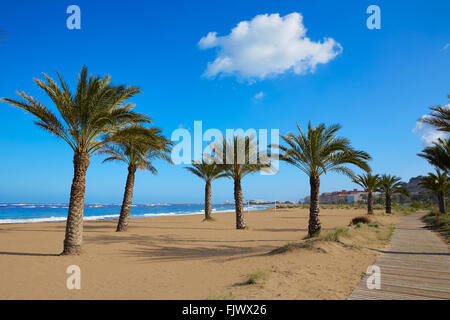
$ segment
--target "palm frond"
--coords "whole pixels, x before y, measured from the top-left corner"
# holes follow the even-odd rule
[[[438,194],[441,192],[445,193],[449,190],[450,184],[449,178],[447,174],[443,172],[438,169],[436,169],[436,174],[430,172],[427,176],[423,177],[419,183],[420,186],[429,190],[436,194]]]
[[[366,173],[361,175],[356,175],[354,179],[353,178],[353,182],[357,184],[369,192],[374,192],[379,191],[380,185],[381,184],[380,177],[378,174],[373,175],[370,173]]]
[[[60,121],[57,116],[53,113],[46,107],[32,97],[23,92],[17,92],[18,95],[22,97],[25,101],[21,101],[7,98],[1,98],[0,101],[6,102],[21,109],[26,111],[31,114],[39,120],[35,122],[35,124],[47,131],[61,138],[68,143],[73,150],[76,150],[76,142],[71,136],[66,128]]]
[[[89,75],[87,67],[83,66],[78,78],[77,90],[72,94],[69,87],[60,74],[57,73],[60,85],[46,74],[43,74],[44,80],[35,79],[35,83],[49,96],[59,113],[59,117],[42,104],[23,92],[17,92],[25,101],[2,98],[1,100],[18,107],[30,113],[39,120],[36,124],[43,129],[60,137],[67,142],[75,152],[93,154],[102,148],[108,141],[106,137],[110,136],[118,131],[131,125],[151,123],[151,118],[133,111],[134,104],[125,102],[141,91],[137,87],[120,85],[116,86],[111,85],[111,77],[107,75],[102,77]]]
[[[284,145],[278,146],[280,152],[280,160],[285,162],[298,168],[309,176],[318,177],[323,174],[332,171],[344,174],[352,178],[354,177],[354,172],[346,166],[350,164],[370,172],[370,167],[367,162],[371,159],[370,155],[363,151],[353,149],[348,138],[335,136],[341,127],[337,124],[327,126],[320,124],[314,128],[309,121],[306,133],[303,131],[297,122],[298,134],[289,133],[285,136],[281,135]]]
[[[443,139],[439,138],[438,141],[434,142],[432,146],[424,148],[421,153],[417,155],[427,160],[430,164],[438,168],[447,172],[450,170],[450,139]]]
[[[448,106],[444,106],[436,105],[438,106],[434,106],[430,107],[431,113],[427,116],[420,119],[422,122],[430,125],[434,127],[438,130],[441,131],[450,132],[450,109]],[[449,100],[450,99],[450,95],[448,95]]]
[[[393,194],[400,193],[409,196],[409,191],[404,188],[404,184],[405,183],[401,182],[401,178],[396,176],[385,174],[383,174],[380,179],[380,191],[381,191],[385,194],[391,195]]]
[[[227,140],[223,137],[220,142],[212,143],[211,146],[215,150],[215,154],[209,158],[213,161],[221,166],[226,176],[235,180],[240,180],[247,175],[250,174],[262,171],[272,171],[273,169],[272,165],[267,161],[267,157],[259,152],[256,137],[252,136],[240,136],[236,135]]]
[[[104,140],[103,147],[96,153],[102,155],[109,155],[115,160],[123,161],[136,168],[142,170],[147,170],[154,174],[159,173],[153,163],[156,160],[163,160],[172,163],[171,159],[169,155],[172,146],[172,142],[163,136],[161,129],[154,127],[147,128],[139,125],[132,125],[123,129],[108,135]]]
[[[202,157],[202,160],[199,162],[192,161],[192,165],[189,167],[185,167],[186,170],[199,177],[207,182],[211,182],[214,180],[228,176],[225,171],[223,166],[212,161],[208,161],[208,157]]]

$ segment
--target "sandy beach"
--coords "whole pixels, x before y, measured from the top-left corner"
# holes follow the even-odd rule
[[[271,251],[291,242],[301,242],[307,233],[308,209],[279,209],[276,214],[273,209],[245,213],[249,230],[235,230],[235,214],[231,212],[214,214],[215,222],[202,222],[203,215],[142,218],[132,220],[127,232],[115,233],[116,220],[98,221],[85,221],[83,254],[79,256],[57,256],[61,252],[64,235],[64,223],[39,223],[0,225],[0,299],[345,299],[357,285],[367,267],[374,262],[379,253],[375,250],[386,246],[387,242],[375,239],[353,240],[353,247],[334,242],[323,242],[309,249],[299,249],[280,254],[267,254]],[[324,230],[341,226],[347,226],[353,217],[365,214],[365,209],[321,209],[321,219]],[[68,290],[66,286],[66,267],[77,264],[81,269],[81,290]],[[400,216],[382,216],[377,213],[376,219],[386,224],[399,222]],[[262,273],[264,279],[253,285],[245,284],[251,273]]]

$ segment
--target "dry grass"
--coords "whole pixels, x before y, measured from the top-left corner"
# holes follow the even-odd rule
[[[450,243],[450,214],[446,213],[445,215],[441,214],[436,210],[432,210],[421,219],[427,224],[427,227],[440,233],[441,235],[447,243]]]
[[[394,231],[394,224],[384,224],[379,221],[372,221],[372,219],[359,219],[362,217],[353,218],[351,225],[343,227],[337,227],[330,230],[322,231],[310,238],[306,238],[300,242],[290,242],[283,246],[268,253],[271,254],[280,254],[297,250],[315,250],[319,252],[326,252],[321,248],[320,244],[326,242],[334,242],[342,245],[346,247],[361,248],[365,245],[373,245],[374,244],[383,245],[390,241]]]
[[[248,275],[248,279],[246,280],[245,284],[251,285],[256,284],[260,284],[264,281],[268,279],[269,275],[267,272],[263,271],[257,271]]]

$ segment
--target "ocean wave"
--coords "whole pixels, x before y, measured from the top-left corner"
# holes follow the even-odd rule
[[[65,221],[66,219],[66,217],[48,217],[46,218],[38,218],[18,219],[0,219],[0,224],[4,224],[21,223],[28,223],[47,222],[58,222]]]
[[[0,218],[0,224],[27,223],[50,222],[59,222],[66,221],[66,216],[57,217],[53,216],[49,217],[35,218],[30,218],[10,219],[12,218],[4,219]],[[132,218],[140,218],[151,217],[166,216],[189,215],[197,215],[204,214],[204,210],[190,211],[189,210],[174,212],[146,213],[132,214]],[[90,221],[98,220],[117,219],[119,216],[119,214],[107,214],[103,215],[84,216],[83,220]],[[262,210],[268,208],[268,206],[246,206],[243,211],[249,211]],[[235,212],[234,208],[230,209],[225,209],[221,210],[213,207],[212,212],[214,213],[231,212]]]
[[[83,217],[83,220],[90,221],[97,220],[101,220],[117,218],[119,217],[119,214],[114,214],[112,215],[91,216],[87,216]]]
[[[179,215],[179,214],[172,212],[168,212],[170,213],[150,213],[137,215],[135,216],[136,218],[141,217],[148,217],[165,216],[172,216]]]
[[[66,221],[66,217],[56,217],[52,216],[52,217],[37,218],[17,219],[0,219],[0,224],[26,223],[50,222],[59,222]],[[120,216],[117,214],[115,215],[111,215],[91,216],[87,216],[83,217],[83,220],[87,221],[98,220],[103,220],[108,219],[117,218]]]

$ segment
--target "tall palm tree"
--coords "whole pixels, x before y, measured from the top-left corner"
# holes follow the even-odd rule
[[[184,168],[205,181],[205,207],[204,211],[205,215],[205,220],[211,220],[211,185],[212,181],[226,176],[223,170],[223,167],[219,165],[212,161],[202,158],[201,162],[192,161],[192,167],[186,167]]]
[[[258,152],[257,143],[254,136],[238,136],[236,135],[228,140],[222,139],[222,143],[213,143],[209,146],[216,152],[213,156],[213,160],[221,166],[224,172],[224,176],[234,180],[234,192],[236,219],[236,229],[245,229],[246,225],[243,213],[243,196],[241,183],[243,178],[250,174],[256,173],[262,171],[270,172],[273,169],[266,156],[264,156]]]
[[[366,173],[361,175],[357,175],[353,180],[353,182],[357,184],[363,188],[368,192],[368,214],[373,214],[373,192],[379,191],[380,183],[380,176],[377,174],[373,175],[370,173]]]
[[[286,136],[280,135],[287,146],[278,146],[282,152],[280,159],[300,169],[308,175],[310,182],[310,210],[308,232],[309,237],[321,231],[321,224],[319,218],[320,209],[319,202],[320,175],[330,172],[335,172],[344,174],[354,179],[354,173],[347,165],[349,164],[354,165],[366,171],[371,171],[367,161],[372,158],[364,151],[355,150],[351,145],[350,141],[346,138],[336,136],[337,131],[342,127],[339,125],[333,125],[326,127],[323,123],[313,128],[309,122],[307,134],[303,132],[297,123],[298,135],[289,132]]]
[[[109,156],[102,162],[117,161],[126,163],[128,167],[128,172],[123,199],[120,215],[116,232],[127,231],[130,215],[136,170],[147,170],[154,174],[159,173],[153,164],[154,159],[162,159],[172,164],[169,154],[171,148],[172,142],[161,135],[162,131],[157,128],[146,128],[138,126],[133,126],[120,131],[110,138],[110,143],[102,148],[98,153]]]
[[[421,151],[423,152],[417,155],[427,160],[430,164],[449,173],[450,169],[450,139],[443,139],[439,138],[436,142],[433,142],[433,145],[425,148]]]
[[[139,87],[119,85],[111,85],[111,76],[100,77],[91,75],[88,79],[88,70],[84,65],[79,76],[76,93],[72,93],[66,83],[58,73],[61,88],[52,78],[44,74],[45,80],[35,79],[36,84],[49,96],[58,110],[59,117],[31,96],[23,92],[17,92],[23,101],[5,98],[0,99],[28,112],[37,118],[36,125],[64,140],[74,152],[73,162],[74,168],[74,177],[72,182],[65,236],[63,254],[77,254],[81,252],[82,242],[84,200],[85,196],[85,179],[91,156],[105,145],[108,136],[122,128],[134,123],[150,123],[151,121],[149,117],[133,112],[134,104],[124,102],[140,92]]]
[[[446,132],[450,132],[450,108],[446,106],[442,106],[439,105],[430,107],[431,113],[427,116],[422,118],[421,121],[435,127],[437,130]],[[448,97],[450,100],[450,95],[449,93]]]
[[[445,202],[445,196],[449,188],[450,184],[449,178],[446,173],[436,169],[436,174],[432,173],[428,173],[428,176],[422,178],[419,185],[433,192],[437,196],[439,205],[439,211],[442,215],[446,213]]]
[[[384,193],[385,197],[385,201],[386,213],[391,213],[392,211],[391,207],[392,203],[392,195],[399,193],[409,196],[409,192],[404,188],[400,177],[393,176],[391,175],[383,174],[380,179],[380,190]]]

